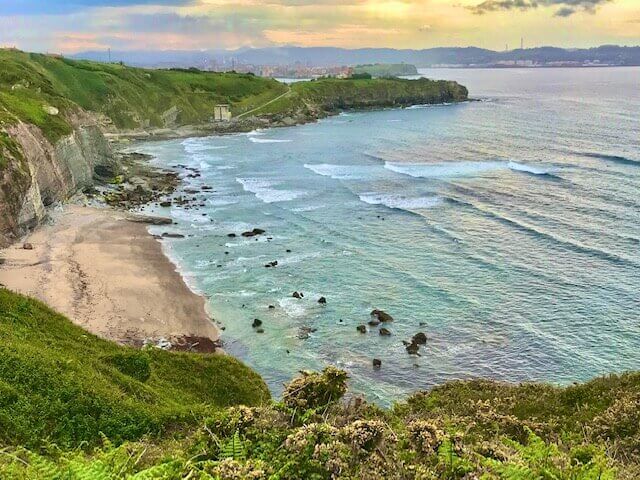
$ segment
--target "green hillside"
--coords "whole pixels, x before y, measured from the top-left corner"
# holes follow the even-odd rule
[[[73,109],[74,103],[86,110],[107,115],[118,129],[135,129],[133,128],[200,124],[209,122],[213,114],[213,105],[228,102],[235,113],[239,113],[276,97],[286,91],[286,86],[274,80],[241,74],[203,72],[196,70],[146,70],[115,64],[71,60],[47,55],[0,49],[0,124],[15,122],[17,118],[40,127],[51,141],[72,131],[63,114]],[[45,111],[45,105],[57,108],[62,114],[52,116]],[[177,108],[174,121],[172,110],[173,106]]]
[[[465,101],[468,95],[467,89],[455,82],[449,81],[436,81],[425,79],[411,80],[386,78],[374,79],[346,79],[325,78],[306,82],[299,82],[292,84],[290,93],[260,110],[255,114],[275,114],[294,111],[298,109],[306,109],[320,115],[350,109],[384,108],[389,107],[403,107],[412,105],[456,102]]]
[[[417,69],[414,65],[403,63],[399,63],[395,64],[374,64],[358,65],[353,68],[355,74],[367,73],[374,77],[392,77],[410,75],[417,75],[418,73]]]
[[[137,351],[95,338],[38,302],[0,288],[0,478],[57,480],[114,479],[300,480],[363,479],[419,480],[432,479],[592,480],[635,479],[640,475],[640,373],[613,375],[564,388],[541,384],[512,385],[482,380],[447,383],[428,392],[417,393],[387,410],[356,400],[344,401],[348,378],[346,373],[330,366],[320,373],[305,372],[286,386],[281,400],[273,403],[260,377],[229,356],[170,353],[156,349]]]
[[[104,435],[115,441],[139,438],[146,434],[159,434],[168,428],[191,423],[219,407],[239,404],[258,405],[267,401],[270,397],[267,387],[258,375],[230,356],[176,353],[155,349],[141,351],[119,346],[91,335],[41,303],[0,288],[0,444],[38,447],[50,441],[60,446],[77,446],[84,442],[93,445]]]

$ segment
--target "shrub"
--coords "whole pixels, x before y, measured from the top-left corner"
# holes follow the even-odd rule
[[[321,373],[303,371],[301,376],[286,385],[283,395],[283,401],[286,406],[293,409],[300,409],[304,410],[325,407],[340,400],[347,390],[346,382],[349,377],[345,371],[330,366],[325,368]]]

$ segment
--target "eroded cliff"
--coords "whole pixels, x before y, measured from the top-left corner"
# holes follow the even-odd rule
[[[76,192],[93,184],[97,166],[99,172],[115,171],[116,166],[110,147],[96,122],[91,121],[91,115],[81,114],[68,119],[73,128],[71,135],[66,135],[53,142],[46,138],[41,129],[32,124],[21,122],[6,126],[0,145],[0,153],[3,160],[0,170],[0,246],[7,245],[42,221],[46,214],[46,207],[60,201],[66,200]]]

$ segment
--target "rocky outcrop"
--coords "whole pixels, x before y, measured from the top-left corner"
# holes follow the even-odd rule
[[[5,142],[10,142],[16,148],[3,148],[2,155],[4,165],[0,169],[0,246],[5,246],[40,223],[46,214],[45,207],[67,199],[77,191],[93,185],[96,167],[104,174],[115,171],[117,167],[108,143],[95,123],[91,123],[89,115],[81,114],[69,119],[73,129],[72,134],[62,137],[53,144],[46,138],[38,127],[22,122],[4,127]]]

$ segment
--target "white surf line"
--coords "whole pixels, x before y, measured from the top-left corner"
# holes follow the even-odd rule
[[[273,99],[255,108],[245,112],[235,117],[236,118],[240,118],[251,113],[261,109],[289,94],[291,91],[290,87],[288,87],[288,90],[284,93]]]

